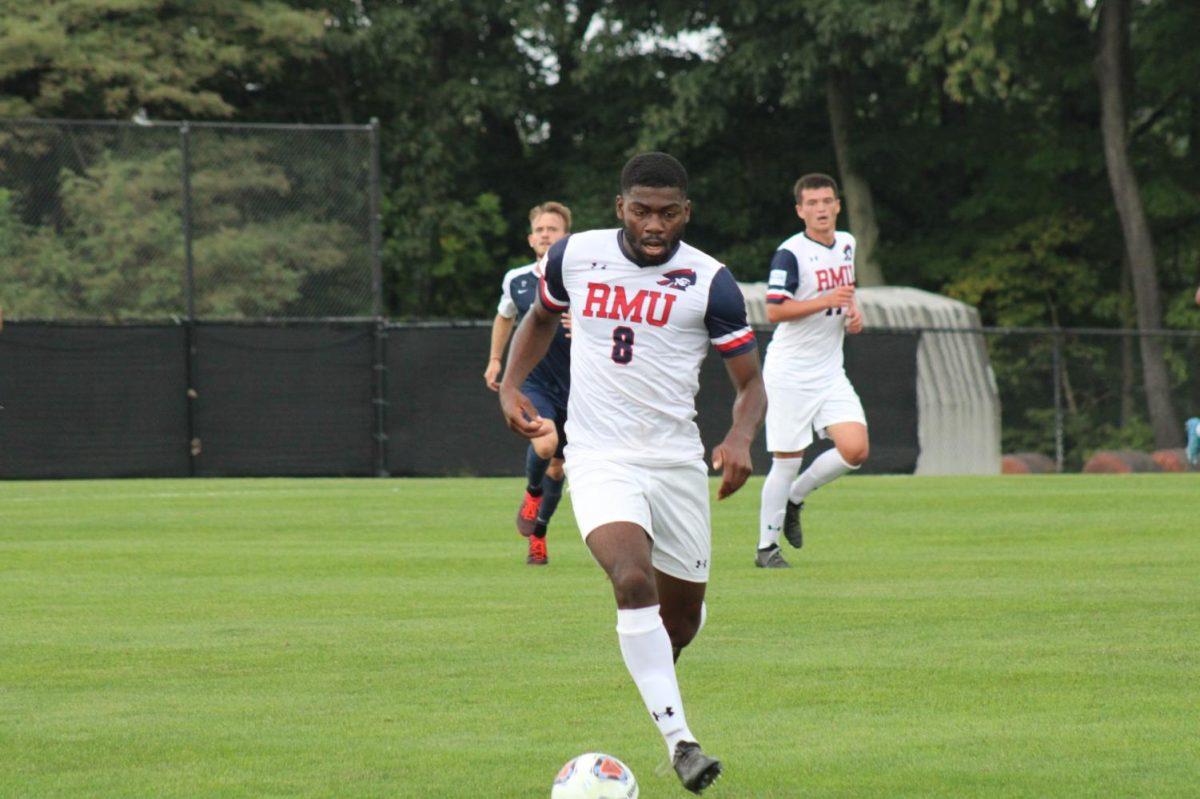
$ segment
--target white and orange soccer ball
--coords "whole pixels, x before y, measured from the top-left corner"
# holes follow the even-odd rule
[[[551,793],[551,799],[637,799],[639,792],[637,781],[631,769],[618,759],[607,754],[592,752],[579,755],[566,763],[555,778]]]

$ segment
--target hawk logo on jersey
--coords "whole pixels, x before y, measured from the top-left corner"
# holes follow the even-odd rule
[[[690,286],[695,285],[697,281],[696,272],[691,269],[679,269],[665,273],[657,284],[682,291],[686,290]]]
[[[845,244],[843,251],[844,258],[851,261],[853,252],[851,244]]]

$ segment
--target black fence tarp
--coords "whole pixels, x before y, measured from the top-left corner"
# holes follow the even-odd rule
[[[516,476],[522,473],[525,444],[505,427],[496,398],[481,379],[491,334],[487,326],[414,326],[324,322],[320,323],[117,326],[20,323],[5,326],[0,341],[0,478],[156,476],[363,476],[376,474]],[[920,334],[889,332],[847,337],[846,368],[862,399],[871,427],[871,455],[863,472],[912,472],[917,459],[916,354]],[[697,420],[707,450],[719,442],[729,426],[734,393],[720,358],[711,352],[702,367]],[[761,432],[752,450],[757,473],[765,473],[770,461]]]
[[[194,329],[194,434],[199,450],[194,461],[197,476],[368,476],[374,474],[374,414],[372,398],[375,327],[361,324],[266,327],[239,325],[198,324]]]
[[[185,330],[178,326],[141,326],[125,327],[43,324],[7,324],[0,335],[0,477],[39,478],[88,477],[172,477],[188,475]]]
[[[387,418],[388,470],[392,475],[479,476],[522,475],[525,443],[507,428],[499,409],[498,395],[487,388],[482,377],[489,351],[490,327],[415,327],[389,326],[387,344]]]
[[[486,389],[482,379],[490,333],[488,328],[392,328],[388,338],[389,410],[389,470],[395,475],[518,475],[523,473],[524,443],[503,425],[496,394]],[[846,368],[860,395],[871,427],[871,454],[863,473],[913,472],[919,452],[917,433],[916,356],[920,335],[915,333],[866,333],[846,338]],[[702,366],[696,419],[707,451],[720,442],[730,425],[734,391],[720,357],[711,351]],[[757,473],[763,474],[771,465],[761,430],[752,451]],[[770,333],[759,332],[760,348],[769,343]],[[813,455],[823,451],[824,444],[810,448]]]

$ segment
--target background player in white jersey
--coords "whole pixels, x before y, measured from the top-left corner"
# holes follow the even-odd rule
[[[562,455],[565,436],[561,433],[566,414],[570,380],[570,341],[565,328],[560,327],[544,359],[535,367],[522,386],[523,391],[535,405],[544,421],[542,433],[529,442],[525,465],[527,486],[516,516],[517,532],[529,538],[526,562],[531,565],[544,565],[549,562],[545,538],[549,523],[561,498],[564,478]],[[489,388],[498,392],[502,356],[516,322],[530,309],[536,300],[539,276],[536,262],[507,271],[502,282],[502,294],[492,328],[490,357],[483,377]],[[531,231],[527,240],[539,260],[551,246],[570,232],[571,212],[564,204],[546,201],[532,208],[529,214]]]
[[[611,580],[617,606],[617,632],[623,659],[665,742],[683,787],[698,794],[720,774],[721,764],[702,752],[686,720],[673,661],[703,626],[711,547],[707,468],[694,415],[700,365],[711,343],[722,354],[737,392],[730,431],[712,454],[713,468],[725,471],[717,498],[724,498],[742,486],[752,470],[749,449],[766,403],[753,332],[747,324],[743,298],[732,275],[719,262],[681,241],[691,211],[683,165],[665,153],[647,153],[631,159],[623,168],[616,212],[624,227],[573,234],[550,247],[538,302],[517,331],[499,394],[509,426],[528,437],[540,430],[535,407],[517,389],[526,372],[542,357],[556,327],[557,313],[571,309],[572,387],[569,401],[566,464],[576,518],[588,548]]]
[[[760,516],[760,536],[755,563],[762,568],[787,568],[777,545],[781,531],[795,548],[803,545],[800,513],[806,497],[815,489],[860,466],[868,456],[867,422],[859,399],[843,368],[843,332],[859,333],[864,325],[854,297],[854,237],[835,228],[840,205],[836,181],[824,174],[811,174],[801,177],[794,186],[797,213],[806,229],[783,242],[773,256],[768,283],[767,318],[778,325],[765,355],[763,371],[769,402],[766,420],[767,447],[773,454],[772,466],[763,485]],[[799,475],[804,449],[812,443],[814,431],[833,440],[835,447],[820,455]]]

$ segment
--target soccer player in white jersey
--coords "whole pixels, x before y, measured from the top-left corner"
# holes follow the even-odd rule
[[[772,466],[762,487],[759,542],[755,562],[761,568],[788,568],[778,546],[781,531],[797,549],[803,544],[800,514],[806,497],[815,489],[860,466],[868,456],[868,433],[861,401],[843,370],[843,332],[859,333],[864,324],[854,297],[854,237],[835,228],[841,205],[835,180],[824,174],[811,174],[801,177],[794,186],[797,216],[806,224],[804,230],[783,242],[772,257],[768,282],[767,311],[768,320],[778,324],[764,358],[763,374],[769,400],[766,422],[767,447],[773,454]],[[835,447],[821,454],[800,474],[803,453],[813,440],[814,432],[833,441]]]
[[[723,471],[719,500],[741,488],[751,471],[749,447],[763,415],[766,400],[753,333],[746,320],[744,301],[732,275],[719,262],[681,240],[691,212],[685,168],[668,154],[648,153],[634,157],[624,167],[615,211],[623,227],[572,234],[552,246],[545,261],[538,302],[515,335],[499,397],[510,427],[528,437],[540,430],[536,409],[517,387],[550,344],[560,311],[571,310],[571,384],[567,422],[566,468],[577,522],[589,550],[611,580],[617,607],[617,633],[623,659],[665,743],[683,787],[698,794],[720,774],[721,763],[703,753],[688,725],[673,662],[703,626],[711,547],[708,483],[703,448],[694,420],[700,366],[711,342],[723,357],[736,392],[731,429],[712,454],[712,468]]]
[[[522,386],[522,390],[533,402],[543,420],[543,433],[530,441],[525,458],[527,485],[516,515],[516,526],[519,533],[528,538],[527,565],[545,565],[549,562],[546,541],[547,528],[561,497],[564,479],[563,460],[565,437],[560,433],[565,420],[569,392],[570,342],[565,327],[560,327],[544,360],[537,365]],[[498,391],[502,356],[516,322],[536,301],[539,276],[536,262],[507,271],[502,282],[502,293],[492,328],[489,360],[483,376],[490,390]],[[550,201],[531,208],[528,242],[538,259],[544,257],[550,246],[571,231],[571,212],[564,204]]]

